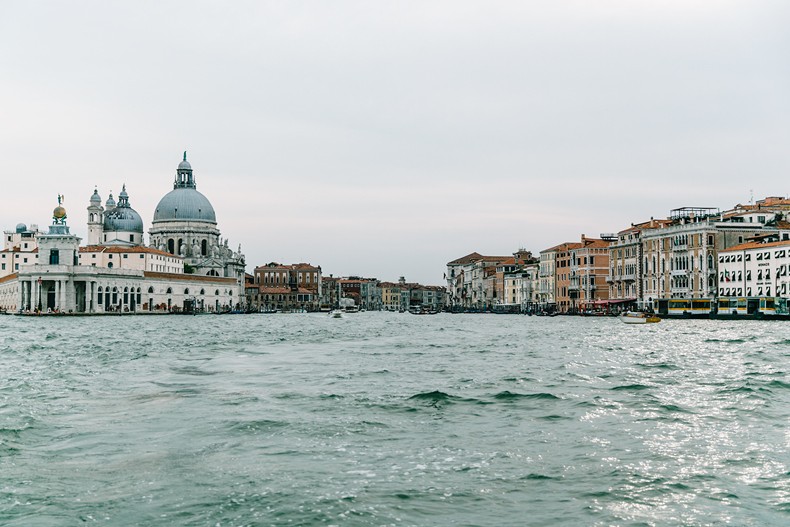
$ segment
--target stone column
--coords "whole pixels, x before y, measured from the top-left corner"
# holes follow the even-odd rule
[[[74,309],[70,306],[68,301],[69,297],[73,297],[75,295],[69,295],[69,287],[73,285],[73,281],[67,279],[61,281],[61,292],[60,299],[61,297],[59,308],[61,312],[68,312],[71,308],[72,312]]]
[[[38,296],[40,287],[36,279],[32,279],[31,282],[31,310],[37,309],[38,305]]]
[[[60,280],[56,280],[54,283],[55,287],[55,304],[54,309],[58,309],[60,305],[61,281]]]
[[[90,281],[85,281],[85,311],[88,313],[94,313],[93,298],[93,292],[94,282]]]

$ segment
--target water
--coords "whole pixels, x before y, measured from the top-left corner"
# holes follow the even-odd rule
[[[783,526],[790,524],[790,325],[779,323],[668,320],[655,325],[629,326],[612,319],[475,315],[360,313],[337,320],[320,314],[240,316],[47,318],[0,317],[0,526],[121,525],[218,526],[313,525],[371,526],[388,525],[618,525],[622,526],[685,525]]]

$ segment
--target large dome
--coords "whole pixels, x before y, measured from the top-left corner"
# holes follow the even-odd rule
[[[202,194],[193,188],[187,187],[178,187],[171,191],[162,198],[156,208],[153,220],[154,223],[161,221],[195,221],[208,222],[216,224],[216,217],[214,209],[207,198]]]

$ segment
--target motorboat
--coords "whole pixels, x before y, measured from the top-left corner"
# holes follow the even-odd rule
[[[618,317],[623,323],[630,324],[636,324],[657,323],[661,321],[659,317],[653,314],[643,312],[631,311],[627,311]]]

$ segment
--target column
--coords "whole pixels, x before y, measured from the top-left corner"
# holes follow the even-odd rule
[[[54,307],[56,310],[59,306],[59,305],[61,286],[61,281],[59,280],[55,280],[54,283],[54,290],[55,292],[54,297],[54,301],[55,305]],[[47,301],[43,303],[46,303],[48,306],[48,294],[47,296]],[[45,310],[46,312],[46,307]]]
[[[93,288],[94,282],[90,281],[85,281],[85,310],[88,314],[94,312],[93,303]]]
[[[40,287],[36,279],[32,279],[31,282],[31,310],[34,310],[38,308],[38,304],[39,292]]]
[[[71,307],[68,303],[68,293],[69,285],[74,283],[67,280],[61,280],[61,292],[59,304],[59,310],[62,312],[67,312]]]

